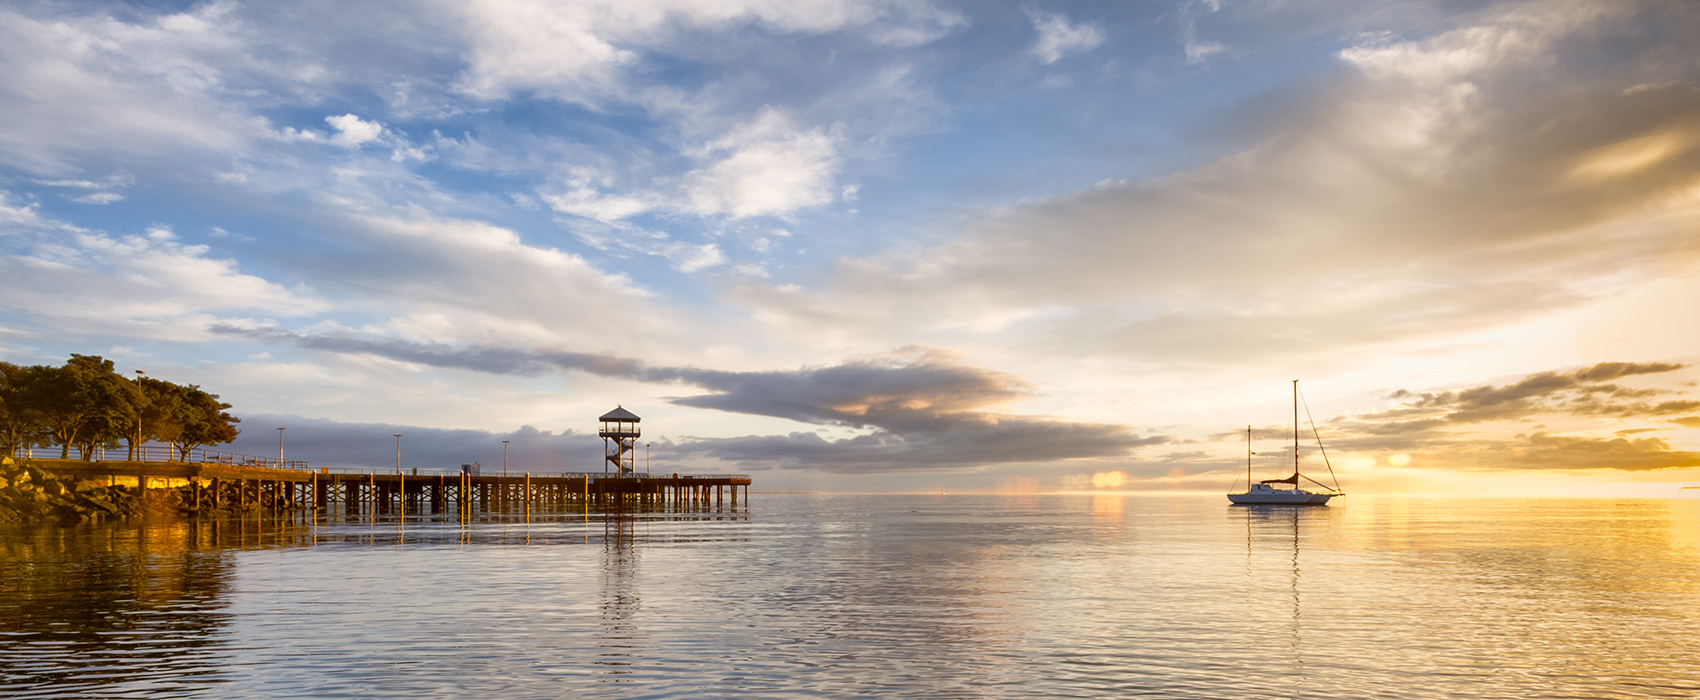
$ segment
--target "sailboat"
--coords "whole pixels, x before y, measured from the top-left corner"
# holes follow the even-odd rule
[[[1253,484],[1251,477],[1251,427],[1247,427],[1247,491],[1243,493],[1231,493],[1226,495],[1233,504],[1286,505],[1325,505],[1331,498],[1345,494],[1336,487],[1330,487],[1300,474],[1299,463],[1298,380],[1293,380],[1294,432],[1293,452],[1294,456],[1294,470],[1292,475],[1286,478],[1263,480]],[[1300,487],[1300,479],[1308,481],[1328,491],[1310,491]],[[1318,446],[1326,461],[1326,453],[1318,436]],[[1277,488],[1279,484],[1290,485],[1290,488]],[[1317,432],[1312,420],[1313,433]],[[1331,464],[1329,470],[1332,476]]]

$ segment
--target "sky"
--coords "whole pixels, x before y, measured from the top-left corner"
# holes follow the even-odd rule
[[[1301,426],[1329,448],[1300,447],[1306,474],[1334,474],[1348,493],[1676,496],[1700,478],[1700,9],[1685,1],[1216,0],[1010,3],[901,0],[676,0],[110,3],[9,1],[0,16],[0,360],[57,365],[76,352],[219,393],[243,422],[237,452],[286,455],[330,467],[393,467],[398,432],[404,466],[437,469],[475,461],[520,472],[602,471],[595,418],[618,404],[644,418],[639,466],[659,473],[750,473],[758,491],[1226,491],[1245,476],[1248,428],[1259,479],[1290,471],[1294,379],[1302,380]]]

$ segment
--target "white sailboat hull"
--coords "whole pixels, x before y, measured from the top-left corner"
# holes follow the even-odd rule
[[[1334,494],[1320,494],[1299,490],[1275,490],[1255,491],[1236,494],[1226,494],[1230,501],[1236,504],[1259,505],[1324,505],[1331,499]]]

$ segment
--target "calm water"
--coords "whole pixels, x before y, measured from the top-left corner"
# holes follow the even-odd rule
[[[614,517],[579,513],[481,520],[249,521],[0,529],[0,697],[643,697],[1309,697],[1376,698],[1695,697],[1700,691],[1700,500],[1436,500],[1351,497],[1325,509],[1234,508],[1217,497],[756,496],[748,508]]]

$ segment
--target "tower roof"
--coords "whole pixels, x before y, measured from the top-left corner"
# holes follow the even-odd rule
[[[599,417],[600,421],[640,422],[641,418],[620,406]]]

